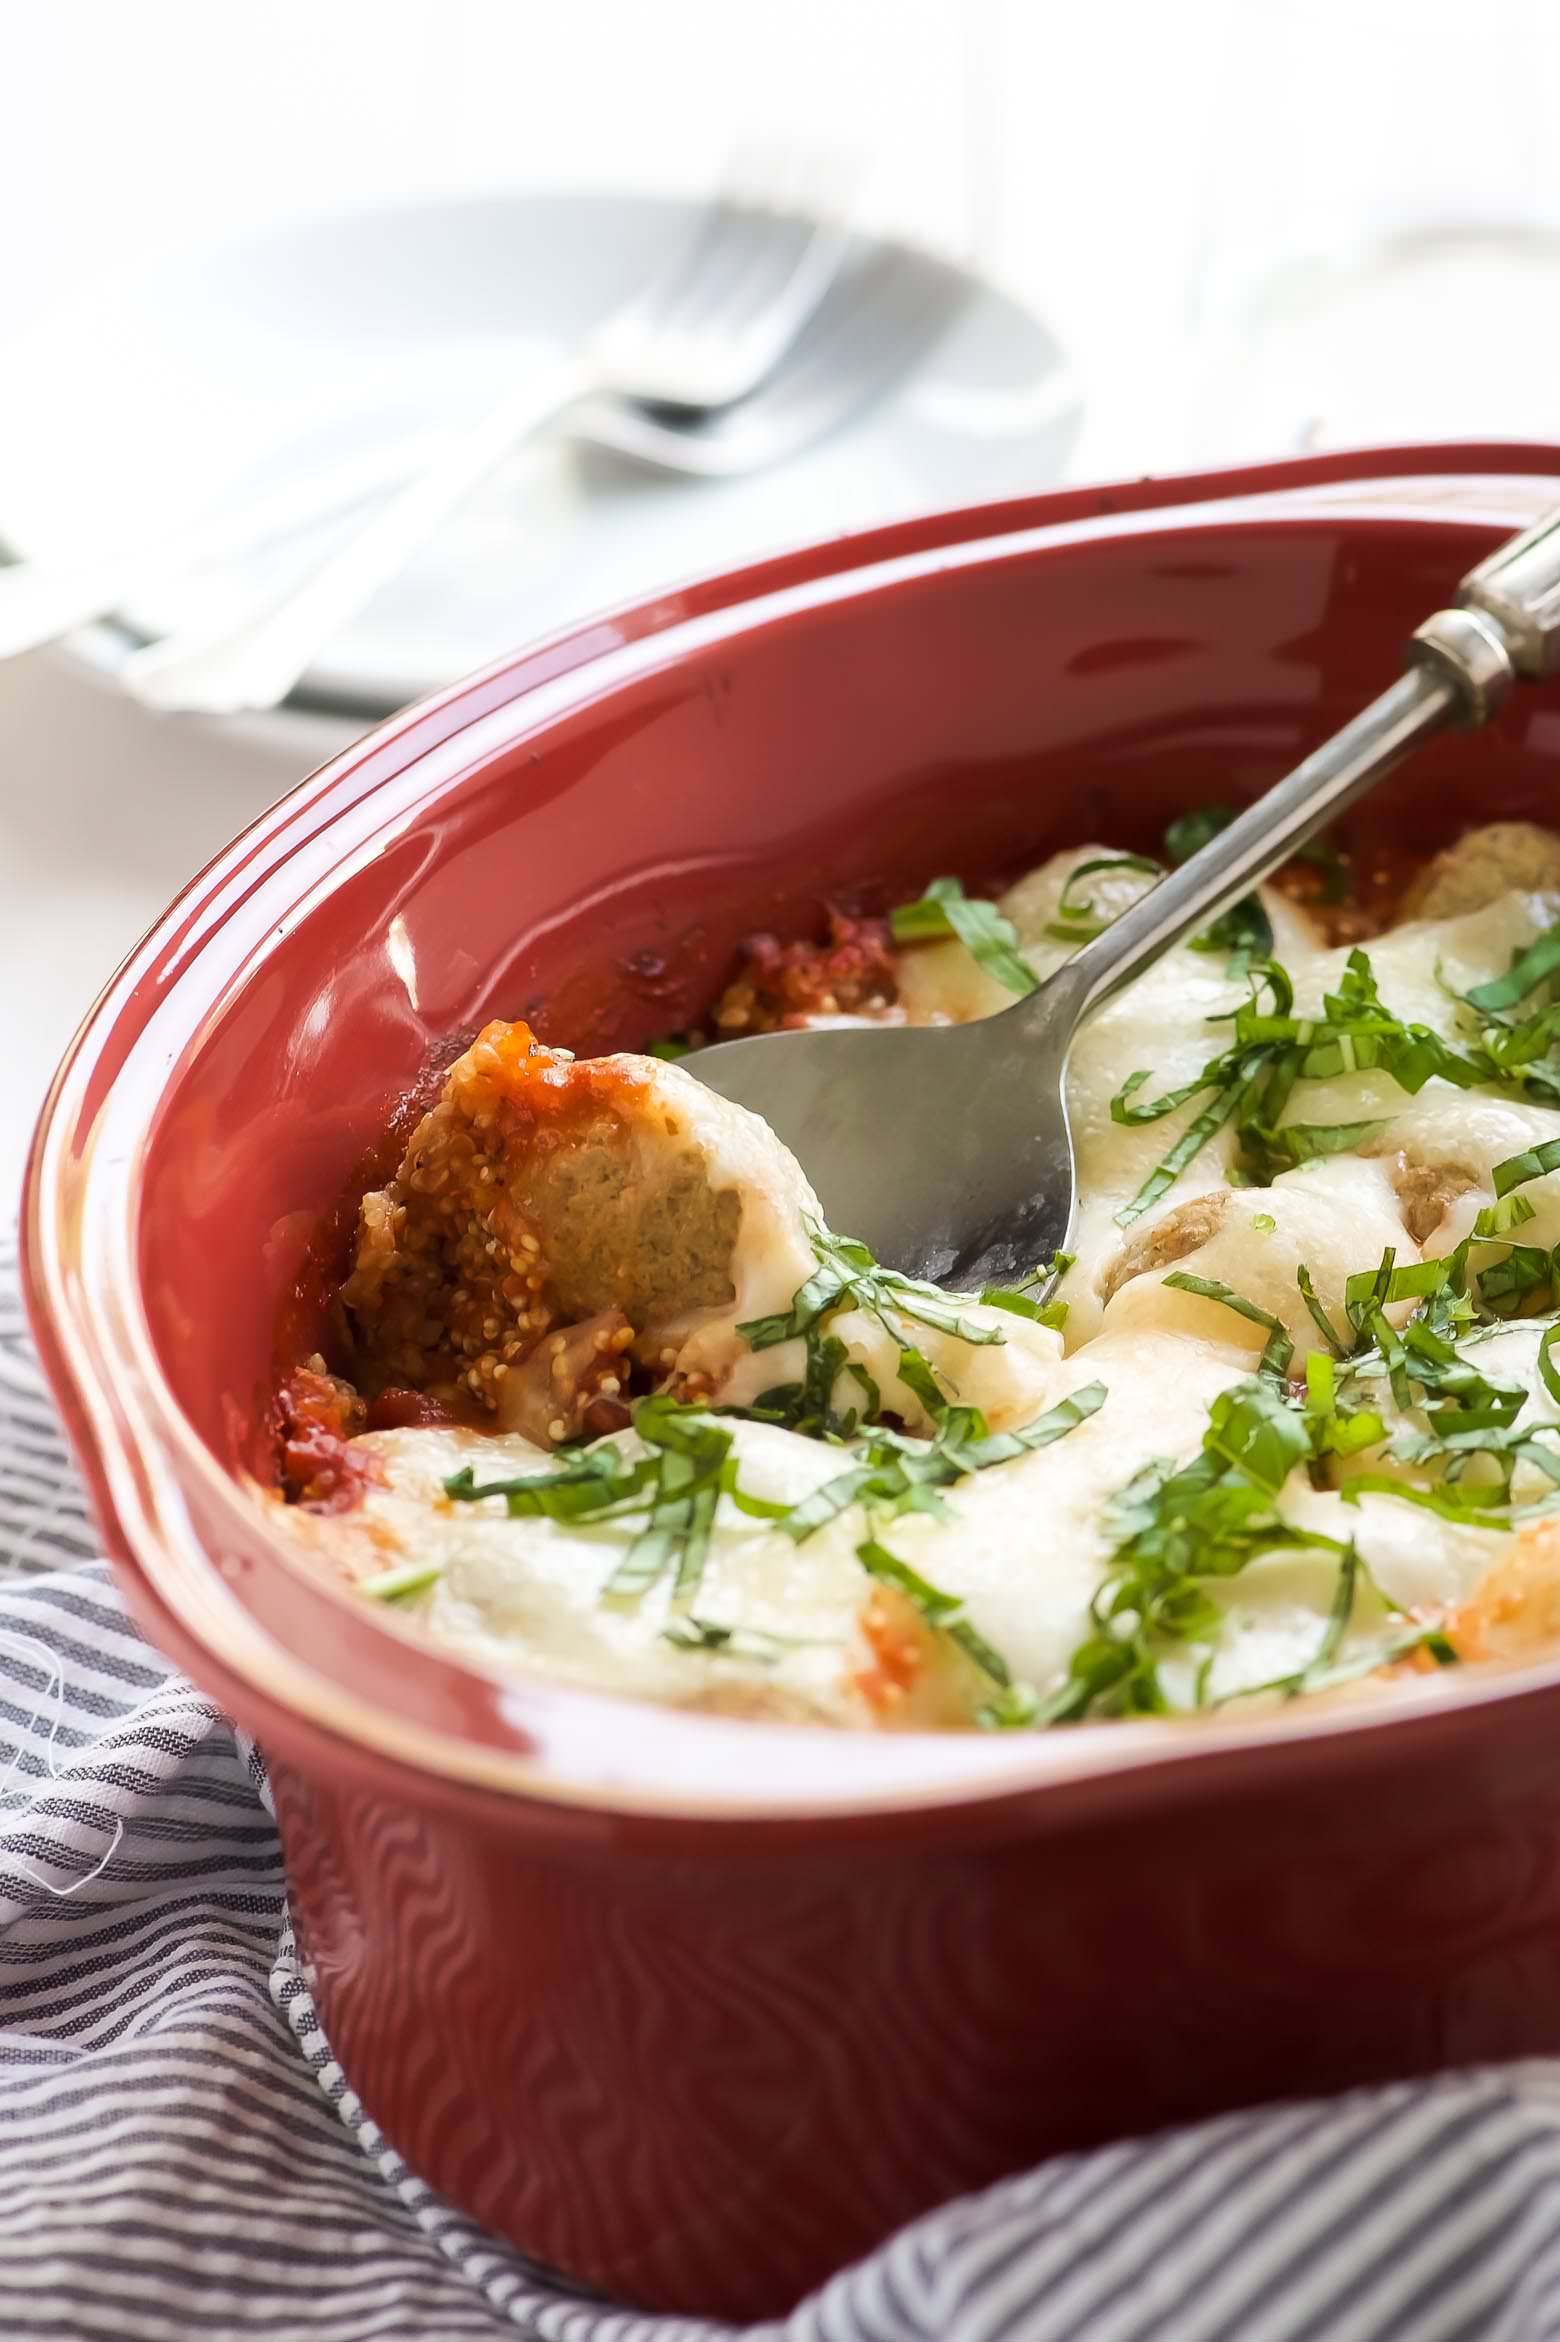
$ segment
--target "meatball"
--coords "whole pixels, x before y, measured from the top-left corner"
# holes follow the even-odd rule
[[[1560,835],[1525,822],[1506,822],[1477,828],[1431,859],[1407,885],[1398,914],[1401,920],[1450,918],[1480,909],[1508,892],[1560,890]]]
[[[822,1210],[799,1166],[761,1119],[722,1099],[677,1065],[628,1055],[581,1061],[543,1046],[525,1024],[491,1023],[450,1071],[442,1097],[413,1132],[395,1177],[362,1200],[354,1268],[341,1293],[356,1337],[361,1388],[450,1391],[501,1426],[550,1443],[615,1427],[631,1371],[684,1397],[746,1403],[802,1375],[807,1360],[799,1337],[755,1350],[740,1329],[751,1321],[783,1316],[820,1265],[813,1241]],[[899,1333],[878,1310],[842,1307],[829,1326],[882,1390],[884,1406],[920,1428],[926,1411],[897,1373],[900,1345],[913,1341],[963,1399],[986,1409],[995,1427],[1026,1419],[1042,1406],[1061,1348],[1050,1331],[972,1304],[967,1313],[990,1332],[981,1344],[914,1323]]]
[[[1446,1253],[1471,1232],[1478,1210],[1495,1202],[1494,1173],[1496,1165],[1560,1139],[1560,1113],[1543,1106],[1471,1093],[1448,1095],[1434,1084],[1362,1147],[1362,1154],[1380,1159],[1392,1182],[1409,1234],[1430,1253]],[[1524,1181],[1521,1195],[1536,1216],[1522,1231],[1522,1242],[1547,1248],[1560,1241],[1560,1173]]]
[[[454,1388],[516,1428],[579,1427],[593,1399],[618,1396],[627,1378],[626,1352],[662,1364],[702,1318],[730,1314],[739,1297],[732,1266],[740,1229],[778,1211],[788,1228],[798,1217],[800,1176],[765,1130],[673,1067],[631,1057],[581,1061],[543,1046],[524,1024],[491,1023],[450,1071],[442,1096],[414,1131],[393,1179],[362,1199],[355,1264],[341,1295],[356,1328],[363,1387]],[[565,1369],[524,1372],[536,1352]]]
[[[1191,1198],[1139,1230],[1099,1272],[1100,1299],[1108,1303],[1122,1286],[1137,1276],[1170,1268],[1211,1240],[1230,1211],[1233,1193],[1227,1189],[1215,1189]]]
[[[1404,1150],[1386,1151],[1378,1140],[1360,1152],[1382,1156],[1409,1234],[1417,1245],[1425,1246],[1441,1226],[1455,1205],[1479,1186],[1478,1174],[1468,1165],[1455,1162],[1440,1164],[1412,1160]]]
[[[1108,1332],[1165,1328],[1228,1348],[1261,1350],[1268,1331],[1217,1300],[1165,1284],[1170,1268],[1222,1285],[1280,1322],[1300,1351],[1315,1345],[1316,1331],[1297,1279],[1303,1264],[1322,1306],[1342,1324],[1348,1277],[1391,1246],[1405,1266],[1419,1255],[1407,1237],[1385,1165],[1340,1155],[1282,1175],[1267,1189],[1237,1189],[1191,1200],[1144,1232],[1106,1272],[1111,1286],[1102,1324]],[[1392,1314],[1406,1314],[1412,1303],[1402,1303]]]

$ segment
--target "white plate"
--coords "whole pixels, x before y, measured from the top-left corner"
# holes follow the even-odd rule
[[[11,343],[0,361],[0,541],[8,552],[62,560],[105,543],[166,536],[201,514],[248,502],[255,488],[339,442],[401,437],[482,405],[533,349],[541,370],[647,273],[683,214],[675,202],[603,196],[515,197],[298,225],[256,241],[146,263],[80,290]],[[939,346],[848,427],[775,469],[740,481],[681,481],[557,437],[520,448],[399,578],[334,639],[296,697],[315,708],[383,713],[578,615],[780,546],[936,507],[1037,489],[1057,478],[1076,429],[1076,414],[1057,398],[1058,346],[1046,327],[1014,302],[972,279],[968,304]],[[110,667],[137,641],[243,609],[299,560],[286,547],[160,586],[116,621],[73,638],[72,650]]]

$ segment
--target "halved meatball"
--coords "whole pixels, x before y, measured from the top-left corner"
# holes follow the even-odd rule
[[[1121,1287],[1137,1276],[1170,1268],[1207,1243],[1219,1229],[1230,1210],[1234,1191],[1217,1187],[1187,1200],[1137,1231],[1099,1271],[1098,1289],[1101,1300],[1107,1304]]]
[[[801,1378],[806,1362],[799,1338],[756,1351],[738,1327],[785,1314],[819,1265],[809,1230],[822,1224],[822,1211],[798,1164],[759,1118],[717,1096],[676,1065],[628,1055],[581,1061],[542,1045],[526,1025],[492,1023],[450,1071],[442,1097],[413,1133],[394,1179],[362,1200],[355,1265],[341,1295],[356,1333],[360,1387],[452,1391],[505,1427],[547,1443],[615,1427],[632,1362],[652,1381],[688,1397],[748,1402],[774,1386]],[[916,1324],[899,1335],[869,1310],[842,1310],[832,1327],[883,1390],[884,1405],[918,1427],[925,1411],[896,1373],[900,1339],[916,1342],[955,1394],[985,1407],[997,1427],[1041,1408],[1061,1346],[1047,1329],[972,1305],[970,1313],[1002,1336],[979,1346]]]
[[[1476,1093],[1448,1092],[1439,1084],[1430,1086],[1360,1149],[1363,1154],[1379,1158],[1390,1176],[1409,1233],[1430,1253],[1447,1253],[1472,1229],[1478,1210],[1495,1202],[1495,1166],[1560,1138],[1560,1114],[1548,1107]],[[1548,1247],[1560,1240],[1560,1174],[1552,1173],[1522,1183],[1521,1194],[1535,1216],[1522,1233],[1523,1242]]]
[[[1267,1189],[1236,1189],[1191,1199],[1127,1245],[1104,1274],[1110,1289],[1102,1323],[1108,1332],[1161,1328],[1241,1351],[1259,1351],[1268,1331],[1220,1301],[1166,1285],[1166,1275],[1175,1269],[1227,1288],[1282,1322],[1300,1353],[1316,1344],[1316,1329],[1297,1279],[1303,1265],[1324,1310],[1342,1325],[1347,1278],[1362,1267],[1372,1266],[1389,1246],[1404,1265],[1418,1256],[1407,1237],[1385,1165],[1342,1155],[1284,1174]],[[1406,1314],[1412,1303],[1402,1303],[1392,1314]]]
[[[627,1378],[626,1351],[656,1366],[670,1363],[698,1320],[734,1311],[739,1232],[761,1252],[797,1231],[811,1193],[766,1131],[674,1067],[635,1057],[580,1061],[544,1046],[524,1024],[491,1023],[450,1071],[442,1097],[415,1129],[393,1180],[362,1200],[355,1264],[341,1295],[356,1327],[364,1388],[452,1386],[514,1428],[557,1437],[576,1430],[592,1398],[618,1396]],[[784,1244],[801,1283],[810,1254]]]

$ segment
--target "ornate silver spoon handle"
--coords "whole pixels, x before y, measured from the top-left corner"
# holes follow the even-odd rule
[[[1555,510],[1480,563],[1461,583],[1457,606],[1435,613],[1417,628],[1409,646],[1409,671],[1179,869],[1166,876],[1009,1015],[1051,1024],[1060,1014],[1073,1022],[1127,983],[1182,936],[1228,909],[1365,791],[1418,742],[1454,721],[1477,727],[1496,711],[1519,678],[1537,680],[1560,671],[1560,509]]]

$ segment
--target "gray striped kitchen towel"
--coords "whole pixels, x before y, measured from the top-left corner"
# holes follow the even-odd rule
[[[618,2311],[567,2293],[473,2227],[419,2181],[365,2115],[320,2030],[293,1948],[262,1771],[221,1715],[145,1646],[119,1608],[21,1322],[13,1247],[0,1247],[0,2337],[159,2342],[258,2336],[269,2342],[450,2342],[517,2334],[545,2342],[713,2342],[730,2327]],[[925,2219],[762,2336],[769,2342],[1407,2342],[1560,2342],[1560,2065],[1533,2064],[1258,2112],[1054,2163]]]

